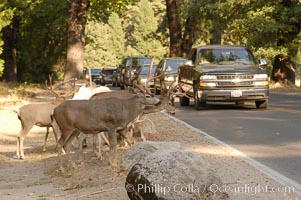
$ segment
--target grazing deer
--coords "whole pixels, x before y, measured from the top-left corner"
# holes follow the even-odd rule
[[[72,91],[64,95],[60,95],[54,91],[52,84],[52,78],[53,77],[49,76],[50,84],[49,89],[46,81],[47,90],[56,97],[52,102],[34,103],[28,104],[21,107],[16,111],[22,127],[17,137],[17,145],[16,158],[21,159],[25,159],[23,143],[25,138],[34,125],[41,127],[46,127],[47,129],[44,141],[43,147],[43,151],[46,151],[46,144],[48,137],[49,133],[49,129],[52,125],[51,114],[55,107],[56,107],[63,102],[70,96],[72,96],[75,92],[74,87],[75,89],[75,80],[73,80]],[[89,88],[82,86],[79,90],[73,97],[75,99],[88,99],[94,94],[100,92],[107,92],[111,90],[107,87],[102,86],[95,88]],[[55,87],[59,87],[61,85],[72,82],[69,80]],[[58,135],[54,134],[56,141],[58,140]]]
[[[65,101],[53,110],[53,122],[52,124],[55,132],[59,131],[61,136],[58,142],[58,154],[60,162],[60,169],[64,172],[63,162],[60,155],[64,152],[63,147],[69,143],[75,137],[81,132],[87,134],[96,134],[100,132],[107,132],[110,145],[110,155],[109,160],[112,166],[116,167],[116,155],[117,135],[126,129],[127,125],[136,120],[138,116],[148,113],[160,111],[167,108],[163,103],[168,103],[168,101],[161,102],[157,97],[149,97],[147,98],[145,94],[138,92],[134,94],[127,94],[129,95],[127,99],[116,98],[117,92],[102,93],[102,95],[107,95],[107,98],[85,100]]]

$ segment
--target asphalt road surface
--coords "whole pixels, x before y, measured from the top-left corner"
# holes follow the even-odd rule
[[[269,108],[265,110],[256,109],[255,104],[235,105],[230,104],[216,105],[209,105],[206,110],[195,110],[193,101],[190,101],[190,106],[186,107],[182,107],[176,102],[177,111],[175,117],[212,136],[236,149],[244,154],[301,185],[301,94],[292,94],[270,93]]]

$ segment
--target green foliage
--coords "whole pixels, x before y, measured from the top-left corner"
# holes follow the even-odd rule
[[[123,14],[125,10],[127,5],[133,4],[136,1],[134,0],[90,0],[90,11],[92,20],[107,22],[107,21],[112,13],[118,13],[116,14],[121,15]]]
[[[24,11],[24,15],[22,16],[21,27],[22,34],[19,40],[19,50],[18,71],[19,75],[23,81],[42,82],[48,78],[48,74],[58,71],[52,68],[57,62],[61,56],[65,54],[66,48],[67,17],[67,5],[65,1],[56,0],[48,1],[44,1],[33,1]]]
[[[109,18],[108,25],[102,22],[91,20],[88,23],[86,27],[86,40],[85,51],[84,66],[87,68],[92,68],[94,67],[101,68],[105,66],[118,66],[122,57],[124,56],[125,48],[125,42],[124,33],[122,29],[120,17],[114,12]]]
[[[4,45],[2,38],[2,32],[1,32],[3,28],[10,24],[11,21],[13,17],[13,9],[8,7],[7,5],[7,1],[2,1],[4,2],[0,2],[0,55],[2,54],[3,50],[2,45],[3,47],[3,43]],[[4,68],[4,60],[0,59],[0,77],[2,76]]]
[[[154,15],[154,11],[152,9],[152,5],[149,1],[145,0],[141,0],[137,5],[132,7],[132,17],[129,19],[131,23],[127,23],[130,25],[127,27],[128,35],[127,39],[128,41],[127,46],[128,52],[127,56],[138,55],[147,55],[153,57],[158,60],[165,54],[166,54],[166,50],[158,38],[156,37],[157,33],[158,25],[157,20]]]
[[[274,57],[279,54],[287,54],[299,67],[301,62],[300,44],[301,38],[300,30],[301,18],[301,5],[298,0],[224,0],[220,1],[212,0],[177,0],[178,11],[183,34],[186,21],[191,17],[196,18],[196,34],[194,38],[194,45],[209,44],[214,31],[221,31],[223,44],[246,45],[252,49],[258,59],[265,58],[270,62],[266,71],[270,71]],[[119,64],[122,57],[136,55],[148,55],[154,57],[157,61],[168,54],[169,42],[169,32],[167,24],[165,1],[159,0],[90,0],[90,17],[86,27],[84,61],[84,67],[92,67],[115,66]],[[0,4],[0,31],[12,21],[13,16],[19,20],[21,25],[19,29],[20,37],[17,42],[17,54],[18,76],[22,81],[41,82],[45,80],[50,73],[56,72],[57,77],[62,77],[64,71],[66,51],[68,10],[67,1],[55,0],[2,0]],[[0,55],[2,52],[3,43],[0,32]],[[3,68],[3,60],[0,59],[0,78]],[[300,66],[297,71],[301,71]]]
[[[108,52],[109,46],[109,39],[108,26],[105,24],[101,22],[93,21],[88,21],[85,32],[86,32],[86,42],[84,54],[84,67],[87,68],[98,68],[102,67],[108,63],[109,63],[109,61],[110,53]]]
[[[125,36],[124,32],[122,28],[122,22],[118,15],[116,13],[112,13],[112,14],[109,19],[108,24],[109,28],[108,26],[110,37],[111,46],[110,50],[112,54],[114,57],[111,61],[111,65],[116,66],[117,66],[120,64],[120,60],[124,57],[125,51]]]
[[[247,11],[244,15],[238,15],[231,21],[227,21],[227,28],[224,32],[224,40],[233,44],[242,44],[251,47],[258,58],[264,58],[268,59],[271,65],[275,56],[279,54],[289,55],[293,60],[297,60],[296,57],[298,50],[300,47],[300,35],[301,13],[301,5],[296,1],[270,1],[249,2],[244,10]]]

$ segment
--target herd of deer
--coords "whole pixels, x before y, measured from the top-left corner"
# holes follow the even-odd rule
[[[46,143],[49,132],[49,128],[52,127],[57,144],[58,156],[61,170],[64,171],[63,162],[60,155],[65,153],[64,148],[75,138],[82,134],[95,134],[106,133],[110,148],[108,156],[111,166],[115,167],[118,161],[116,155],[117,137],[121,136],[126,138],[127,127],[145,114],[157,112],[164,110],[173,115],[175,111],[173,105],[174,93],[170,89],[166,96],[158,98],[151,94],[149,89],[136,84],[133,85],[136,87],[129,87],[128,90],[115,91],[111,91],[108,87],[102,86],[94,90],[87,88],[91,91],[82,96],[74,95],[73,99],[66,99],[69,94],[64,96],[59,95],[52,90],[52,84],[49,91],[57,97],[53,102],[34,104],[34,103],[22,106],[17,112],[19,120],[21,121],[22,128],[17,137],[17,148],[16,157],[19,159],[25,159],[23,145],[24,139],[33,126],[47,127],[47,131],[42,151],[46,151]]]

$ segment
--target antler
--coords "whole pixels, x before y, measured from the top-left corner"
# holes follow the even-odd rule
[[[60,83],[54,87],[53,85],[52,78],[53,75],[50,75],[49,73],[49,79],[50,87],[48,87],[47,81],[46,79],[45,83],[47,90],[57,98],[61,98],[65,99],[70,96],[76,92],[75,86],[76,78],[70,79],[61,83]],[[53,90],[56,89],[60,87],[65,84],[69,84],[72,88],[72,90],[64,95],[65,96],[60,95]]]
[[[60,97],[57,93],[53,91],[52,80],[52,76],[54,76],[49,74],[49,76],[50,88],[48,88],[47,80],[46,79],[45,83],[47,90],[48,91],[52,94],[57,98],[61,98]]]

